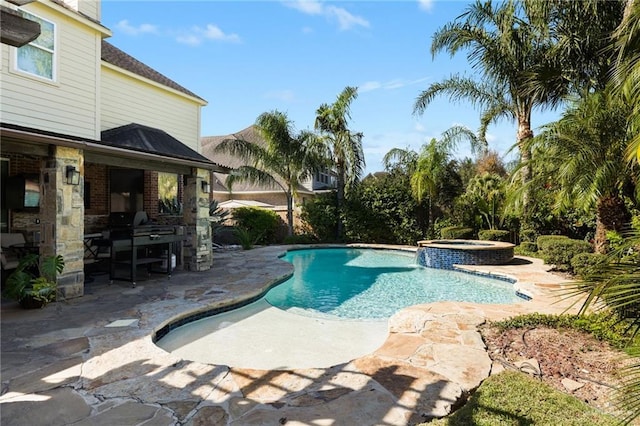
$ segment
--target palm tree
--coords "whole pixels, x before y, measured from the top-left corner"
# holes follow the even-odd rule
[[[489,229],[498,229],[502,206],[506,197],[506,192],[504,179],[498,174],[485,172],[485,173],[474,176],[468,184],[465,196],[470,198],[477,209],[486,222]]]
[[[419,95],[414,105],[414,113],[422,115],[430,102],[438,95],[447,94],[452,101],[468,100],[481,110],[479,137],[484,140],[488,126],[501,119],[507,118],[517,122],[516,144],[519,148],[522,162],[528,164],[531,154],[525,142],[534,136],[531,126],[531,116],[534,108],[556,107],[559,99],[558,94],[547,91],[530,91],[529,86],[530,71],[546,60],[550,45],[542,33],[529,24],[528,9],[521,3],[508,1],[496,6],[490,1],[476,1],[457,19],[438,30],[433,37],[431,49],[433,57],[442,50],[447,50],[451,56],[464,49],[468,49],[467,57],[474,70],[481,74],[481,81],[458,75],[433,84]],[[523,167],[521,177],[523,182],[528,182],[531,174],[530,168]],[[525,209],[528,202],[525,195]]]
[[[628,159],[640,162],[640,0],[628,0],[622,22],[614,34],[614,50],[617,55],[613,77],[622,95],[632,107],[630,115],[630,123],[633,136],[630,142],[627,152]]]
[[[630,137],[626,119],[630,107],[609,88],[602,91],[595,92],[580,100],[566,111],[558,122],[548,124],[542,134],[532,142],[538,149],[539,154],[535,160],[541,164],[553,164],[558,165],[551,172],[554,176],[548,176],[560,185],[556,198],[556,207],[560,212],[574,205],[586,209],[596,208],[596,224],[595,247],[597,252],[604,252],[606,248],[606,232],[612,230],[620,231],[630,218],[623,196],[633,192],[632,176],[637,174],[637,170],[622,160]]]
[[[365,166],[365,162],[362,144],[363,133],[349,130],[348,122],[350,118],[350,106],[357,96],[357,87],[346,87],[338,96],[333,104],[323,104],[316,110],[315,129],[321,133],[328,148],[336,171],[338,214],[341,215],[343,211],[345,194],[350,189],[359,181]],[[342,239],[343,225],[341,217],[339,217],[337,229],[338,239]]]
[[[293,235],[293,202],[301,182],[323,167],[324,163],[320,143],[313,133],[305,131],[296,134],[292,123],[285,113],[277,111],[262,113],[256,120],[255,127],[259,134],[266,143],[264,146],[244,139],[225,139],[215,148],[215,152],[223,152],[243,159],[247,164],[237,168],[226,178],[226,183],[231,188],[234,182],[241,181],[281,188],[286,195],[287,205],[287,222],[289,235]]]
[[[410,182],[413,195],[420,204],[426,198],[428,202],[428,235],[432,237],[435,215],[434,208],[435,202],[440,192],[442,182],[446,172],[449,157],[448,150],[444,147],[442,143],[438,143],[436,139],[432,139],[429,143],[424,145],[416,160],[414,172],[411,175]]]

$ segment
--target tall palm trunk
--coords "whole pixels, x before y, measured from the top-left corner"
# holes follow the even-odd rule
[[[521,114],[518,118],[518,126],[516,138],[516,142],[520,152],[521,163],[524,164],[520,172],[522,184],[525,185],[525,189],[523,192],[522,201],[524,217],[526,217],[530,210],[530,201],[529,191],[526,189],[526,185],[530,180],[532,176],[532,167],[530,163],[532,156],[531,150],[528,146],[527,141],[533,138],[533,132],[531,129],[530,112],[527,114]]]
[[[337,189],[336,187],[337,199],[337,208],[338,212],[337,219],[337,235],[336,235],[338,242],[343,240],[344,227],[342,217],[343,219],[344,209],[345,187],[345,166],[344,161],[338,161],[336,164],[336,171],[337,175],[336,179]]]
[[[291,189],[292,188],[289,188],[286,193],[287,205],[287,219],[288,231],[288,235],[291,236],[293,235],[294,224],[293,209],[293,195]]]
[[[602,196],[598,201],[596,208],[596,228],[594,242],[594,249],[596,253],[605,254],[607,247],[607,231],[621,231],[625,225],[630,221],[630,216],[623,199],[617,195]]]

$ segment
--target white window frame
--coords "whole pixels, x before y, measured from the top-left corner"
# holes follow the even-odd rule
[[[50,53],[52,56],[51,66],[52,66],[51,78],[33,73],[29,71],[21,69],[19,66],[18,55],[19,48],[13,48],[13,69],[18,73],[48,82],[57,82],[58,40],[58,26],[55,22],[28,11],[21,10],[24,17],[28,19],[29,15],[51,24],[53,27],[53,50],[33,43],[38,39],[31,42],[26,45]]]

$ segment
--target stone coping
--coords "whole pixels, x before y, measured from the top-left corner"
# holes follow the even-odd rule
[[[205,272],[177,272],[172,278],[140,282],[134,290],[125,284],[109,286],[96,278],[83,298],[59,302],[37,311],[22,310],[13,305],[2,305],[2,393],[0,397],[0,423],[4,425],[96,424],[219,425],[310,424],[405,425],[444,415],[490,374],[492,366],[477,327],[488,319],[498,319],[529,312],[562,313],[568,304],[558,302],[557,288],[562,288],[563,280],[549,273],[540,260],[523,258],[509,265],[473,266],[473,271],[513,276],[536,297],[531,301],[507,305],[481,305],[469,303],[443,302],[407,307],[390,318],[387,342],[371,354],[330,368],[283,370],[255,370],[187,361],[157,348],[152,339],[154,332],[186,312],[202,310],[252,298],[292,272],[292,265],[277,258],[287,249],[316,246],[280,246],[233,252],[217,252],[212,270]]]
[[[516,246],[511,243],[497,241],[481,240],[447,239],[449,240],[422,240],[417,243],[419,247],[428,247],[461,250],[488,250],[512,248]]]

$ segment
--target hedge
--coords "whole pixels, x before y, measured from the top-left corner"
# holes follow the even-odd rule
[[[544,251],[549,245],[557,241],[564,241],[569,239],[569,237],[562,235],[543,235],[537,237],[536,242],[537,246],[540,251]]]
[[[471,228],[455,226],[450,227],[445,227],[441,229],[440,233],[442,239],[469,239],[473,238],[474,230]]]
[[[524,241],[522,242],[521,242],[519,247],[520,247],[522,251],[532,253],[534,253],[538,251],[538,247],[536,243],[534,242]]]
[[[543,239],[542,246],[540,242],[540,236],[538,239],[538,248],[542,253],[542,257],[545,263],[555,265],[556,269],[571,272],[573,271],[571,263],[572,258],[581,253],[589,253],[592,248],[588,242],[581,240],[576,240],[567,238]]]
[[[233,218],[236,223],[236,227],[243,229],[253,238],[257,240],[256,243],[261,244],[270,244],[276,242],[278,230],[283,224],[281,218],[272,210],[267,210],[262,208],[250,207],[240,207],[233,210]]]
[[[510,242],[510,231],[504,230],[480,230],[477,237],[481,240],[497,241],[504,242]]]
[[[604,265],[609,261],[606,255],[595,253],[579,253],[572,258],[570,262],[573,272],[577,275],[582,278],[587,278],[589,274],[596,272],[598,266]]]

